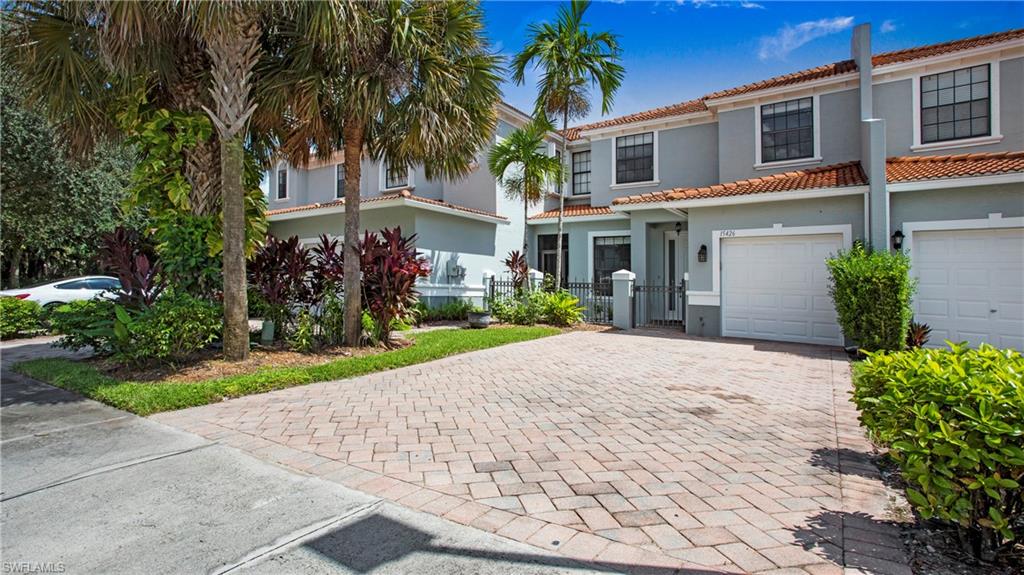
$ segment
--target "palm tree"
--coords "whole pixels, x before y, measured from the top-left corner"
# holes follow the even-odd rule
[[[526,70],[532,64],[542,71],[536,103],[536,113],[561,118],[561,131],[560,154],[563,162],[567,160],[567,130],[569,121],[585,117],[590,111],[590,88],[596,84],[601,93],[603,115],[610,111],[614,96],[624,77],[624,68],[619,64],[620,50],[616,35],[609,32],[590,33],[582,19],[589,5],[589,0],[573,0],[569,7],[561,6],[556,23],[532,24],[529,28],[530,42],[513,60],[513,80],[518,84],[524,83]],[[560,193],[556,241],[556,285],[561,285],[564,193]]]
[[[119,127],[116,119],[124,97],[143,91],[152,105],[190,112],[207,111],[218,130],[214,138],[183,152],[185,175],[191,185],[190,206],[196,215],[211,215],[222,209],[224,292],[225,311],[224,352],[228,360],[243,360],[248,354],[248,335],[245,272],[246,231],[243,142],[254,105],[250,96],[251,73],[260,54],[260,17],[278,6],[270,4],[256,5],[233,0],[218,2],[111,2],[100,0],[87,2],[24,3],[11,12],[18,65],[28,80],[30,100],[44,102],[51,117],[63,125],[74,150],[84,154],[102,138],[116,137]]]
[[[489,143],[497,123],[496,106],[500,97],[499,58],[488,52],[482,14],[476,2],[466,0],[446,2],[373,0],[365,2],[347,2],[333,6],[308,6],[274,24],[281,32],[265,66],[258,66],[257,92],[261,107],[252,118],[259,131],[276,132],[282,154],[295,164],[307,162],[313,154],[326,159],[334,150],[343,150],[345,171],[344,256],[345,338],[348,345],[360,345],[361,325],[359,184],[363,157],[385,162],[392,168],[422,163],[428,179],[458,179],[473,171],[475,154]],[[286,32],[293,29],[320,29],[298,21],[337,20],[345,28],[334,44]],[[343,16],[326,19],[324,11],[334,11]]]
[[[562,165],[558,158],[550,156],[544,153],[546,135],[552,129],[549,121],[543,117],[539,117],[529,124],[514,131],[505,139],[497,143],[491,148],[488,158],[488,167],[503,187],[508,198],[522,201],[524,210],[523,254],[525,258],[528,248],[528,227],[526,223],[529,207],[542,199],[545,188],[551,183],[560,181],[562,177]]]

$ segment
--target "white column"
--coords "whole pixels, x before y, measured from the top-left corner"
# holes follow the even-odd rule
[[[626,270],[620,270],[612,273],[613,317],[613,325],[617,328],[625,330],[632,329],[632,319],[633,308],[632,304],[633,286],[636,276],[633,272]]]
[[[543,279],[544,275],[541,271],[534,269],[529,269],[529,286],[531,290],[540,289],[543,285]]]
[[[484,270],[482,274],[482,283],[484,287],[484,293],[479,302],[473,301],[473,305],[478,305],[482,307],[486,307],[486,299],[490,296],[490,292],[495,273],[490,270]]]

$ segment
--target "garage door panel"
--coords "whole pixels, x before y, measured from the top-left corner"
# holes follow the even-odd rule
[[[1020,228],[925,231],[915,232],[911,251],[912,271],[919,281],[914,303],[916,319],[933,327],[930,345],[942,347],[944,340],[967,341],[973,345],[985,342],[998,346],[1020,348],[1024,340],[1024,229]]]
[[[835,322],[835,312],[828,291],[828,273],[824,260],[842,247],[842,236],[837,233],[811,236],[779,236],[722,239],[723,334],[729,336],[829,344],[841,344],[841,333]]]

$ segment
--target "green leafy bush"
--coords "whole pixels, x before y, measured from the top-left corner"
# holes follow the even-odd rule
[[[544,322],[553,325],[564,327],[573,325],[582,321],[584,308],[580,304],[579,298],[564,290],[553,292],[545,292],[545,299],[542,312]]]
[[[993,556],[1024,535],[1024,405],[1024,358],[1014,350],[999,350],[983,343],[978,349],[952,343],[949,350],[922,349],[872,353],[856,366],[854,400],[861,412],[861,420],[877,440],[888,445],[908,484],[907,497],[924,518],[937,517],[960,525],[971,552],[984,558]]]
[[[316,324],[315,319],[311,313],[306,310],[301,310],[296,318],[295,327],[291,334],[287,338],[287,343],[292,350],[302,353],[309,353],[315,350],[320,346],[316,334]]]
[[[61,305],[50,311],[48,318],[53,331],[64,336],[57,344],[67,349],[78,350],[88,347],[92,347],[97,354],[111,353],[110,338],[111,340],[115,302],[99,298],[90,300],[76,301]]]
[[[899,350],[904,347],[912,315],[910,304],[915,285],[909,275],[910,261],[904,254],[885,251],[868,251],[858,242],[849,252],[842,252],[826,261],[831,276],[830,291],[839,322],[845,336],[854,342],[864,351]]]
[[[415,309],[415,313],[417,322],[421,323],[429,321],[459,321],[466,320],[469,312],[473,306],[468,300],[454,300],[436,307],[429,307],[422,301],[417,302]]]
[[[544,308],[547,300],[547,294],[540,291],[523,291],[521,295],[492,298],[489,303],[491,314],[501,322],[518,325],[534,325],[543,319]]]
[[[28,334],[41,328],[40,320],[41,309],[37,302],[24,300],[11,297],[0,297],[0,338],[6,339]]]

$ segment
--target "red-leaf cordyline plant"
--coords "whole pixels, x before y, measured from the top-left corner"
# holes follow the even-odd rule
[[[313,256],[313,269],[310,281],[311,299],[314,304],[320,303],[329,295],[337,295],[342,288],[344,271],[342,250],[338,239],[322,234],[318,243],[310,249]]]
[[[400,226],[392,229],[383,229],[377,234],[366,231],[361,248],[361,267],[363,275],[363,299],[366,309],[375,322],[371,338],[386,345],[391,344],[391,333],[399,321],[409,316],[418,300],[418,293],[414,287],[418,278],[430,276],[430,261],[418,254],[414,245],[416,235],[402,237]]]
[[[275,322],[280,333],[291,318],[291,309],[294,304],[308,304],[312,298],[308,278],[313,268],[312,258],[308,249],[301,245],[297,236],[293,236],[285,240],[281,240],[269,235],[264,245],[257,250],[249,264],[248,274],[250,283],[258,290],[265,300],[269,309],[268,318]]]
[[[140,310],[153,304],[166,286],[165,278],[161,274],[161,266],[154,253],[152,246],[146,243],[136,231],[120,227],[111,232],[103,235],[98,255],[102,267],[118,277],[121,288],[115,292],[118,303],[132,310]]]
[[[527,259],[525,255],[517,250],[510,251],[504,262],[511,275],[514,288],[518,293],[525,288],[529,273],[529,268]]]

